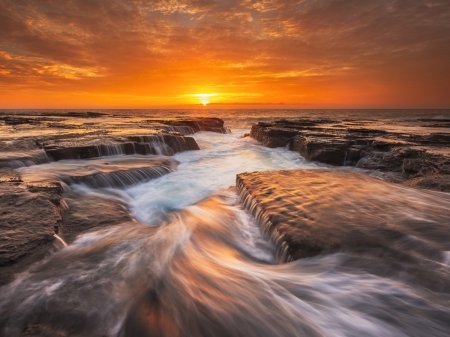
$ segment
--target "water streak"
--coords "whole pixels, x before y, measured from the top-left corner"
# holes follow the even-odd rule
[[[51,180],[84,183],[66,187],[76,194],[121,200],[127,204],[136,220],[82,234],[73,242],[17,276],[16,280],[0,289],[0,335],[13,337],[36,333],[58,336],[116,336],[121,337],[174,336],[350,336],[426,336],[445,337],[450,333],[450,294],[442,284],[450,279],[450,247],[445,235],[446,224],[442,222],[437,230],[428,220],[426,212],[412,212],[404,200],[411,200],[432,212],[437,210],[430,202],[434,193],[424,198],[421,192],[404,189],[389,201],[392,205],[387,211],[394,219],[397,213],[410,218],[416,231],[395,241],[395,248],[403,254],[404,260],[391,261],[383,255],[341,252],[279,264],[278,260],[289,260],[282,238],[276,236],[269,242],[265,239],[266,229],[270,232],[270,223],[264,223],[262,232],[255,220],[244,210],[234,189],[236,174],[246,171],[315,168],[315,164],[305,162],[299,155],[286,149],[268,149],[243,136],[246,130],[239,130],[229,134],[198,133],[194,136],[202,150],[174,154],[173,158],[179,162],[178,169],[159,178],[124,189],[97,189],[104,186],[121,187],[139,182],[137,176],[128,177],[121,172],[140,172],[160,157],[130,156],[115,156],[93,160],[61,161],[18,170],[26,181]],[[426,272],[438,274],[433,284],[421,285],[414,281],[418,274],[409,264],[409,255]],[[241,195],[244,203],[259,221],[264,217],[253,201]],[[339,210],[349,217],[359,217],[349,209]],[[335,197],[350,203],[345,191]],[[166,168],[177,163],[166,158]],[[136,141],[147,144],[148,138]],[[433,239],[440,244],[429,244]]]

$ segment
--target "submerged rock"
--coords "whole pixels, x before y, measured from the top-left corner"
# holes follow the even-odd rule
[[[68,244],[72,243],[76,238],[80,234],[94,230],[98,230],[99,228],[112,226],[131,221],[131,217],[125,205],[118,201],[91,195],[80,195],[69,191],[64,193],[63,196],[66,206],[62,212],[63,220],[62,222],[61,235]]]
[[[139,184],[162,176],[175,171],[178,164],[178,162],[174,160],[165,158],[151,158],[153,159],[140,163],[136,163],[130,162],[130,167],[126,168],[126,162],[118,166],[118,170],[114,168],[114,162],[111,163],[113,168],[108,168],[107,170],[99,168],[96,173],[83,175],[76,175],[75,171],[73,175],[64,175],[59,179],[68,184],[83,184],[93,188],[123,188]]]
[[[0,168],[2,167],[17,168],[35,165],[45,163],[49,161],[49,159],[46,155],[44,151],[40,150],[32,150],[30,151],[4,151],[0,152]]]

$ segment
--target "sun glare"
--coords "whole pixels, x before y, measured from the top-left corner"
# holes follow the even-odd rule
[[[210,98],[217,95],[218,94],[196,94],[192,95],[195,96],[198,100],[199,102],[205,106],[207,106],[210,102]]]

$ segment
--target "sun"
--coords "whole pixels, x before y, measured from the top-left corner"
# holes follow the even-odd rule
[[[205,94],[201,93],[203,94],[196,94],[192,95],[195,96],[199,101],[199,102],[205,106],[207,106],[210,102],[210,98],[214,96],[217,96],[217,94]]]

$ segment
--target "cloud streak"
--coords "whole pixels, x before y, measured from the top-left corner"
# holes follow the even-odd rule
[[[233,93],[216,103],[229,103],[241,93],[258,93],[261,102],[283,102],[314,106],[406,106],[449,107],[450,71],[450,3],[446,0],[304,0],[300,1],[205,0],[69,0],[62,3],[49,0],[0,0],[0,90],[15,92],[2,106],[39,105],[44,98],[58,92],[64,102],[79,101],[79,93],[85,93],[85,105],[100,106],[108,102],[108,96],[121,95],[126,97],[159,97],[145,101],[145,105],[165,105],[177,96],[176,104],[194,103],[187,99],[197,93]],[[136,106],[131,98],[115,103],[119,106]],[[63,103],[55,101],[53,105],[58,106]]]

